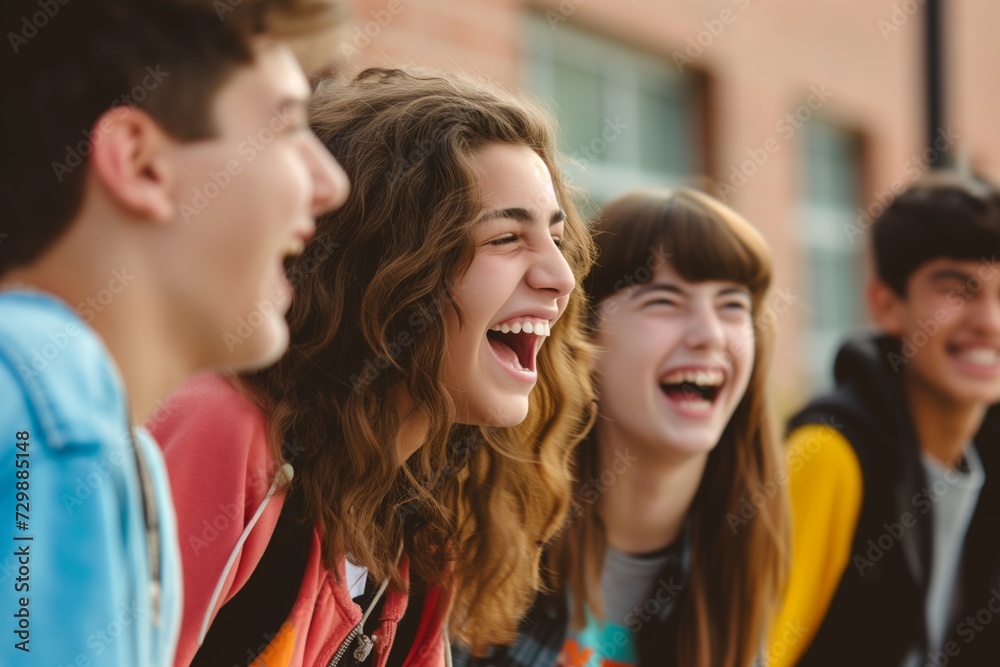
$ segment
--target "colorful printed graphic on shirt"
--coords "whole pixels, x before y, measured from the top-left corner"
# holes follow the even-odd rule
[[[588,612],[586,628],[579,632],[571,630],[560,655],[558,664],[562,667],[633,667],[638,664],[637,653],[632,632],[624,626],[610,623],[601,624]]]

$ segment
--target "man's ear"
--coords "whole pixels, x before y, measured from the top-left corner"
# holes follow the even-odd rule
[[[871,316],[881,331],[891,336],[902,336],[904,332],[904,306],[903,299],[889,286],[877,278],[872,278],[868,285],[867,294],[868,305]]]
[[[106,111],[95,123],[91,136],[91,168],[97,180],[116,203],[138,216],[157,222],[167,222],[173,217],[175,206],[170,195],[173,175],[168,158],[168,151],[172,140],[152,117],[140,109],[127,106],[119,106]]]

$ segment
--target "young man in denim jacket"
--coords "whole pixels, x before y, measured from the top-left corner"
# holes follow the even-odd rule
[[[346,177],[308,128],[304,107],[311,91],[302,67],[315,61],[310,40],[328,33],[342,22],[336,1],[90,0],[86,2],[6,0],[1,23],[12,51],[5,74],[3,199],[4,222],[0,231],[0,567],[1,665],[106,665],[167,667],[173,662],[181,598],[176,526],[162,458],[147,432],[136,428],[187,375],[206,368],[244,369],[274,361],[288,345],[283,315],[292,292],[283,272],[283,256],[299,252],[314,228],[313,215],[344,201]]]

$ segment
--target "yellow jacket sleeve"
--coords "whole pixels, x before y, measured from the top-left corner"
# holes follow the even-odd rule
[[[829,607],[842,575],[850,560],[851,549],[863,495],[862,471],[852,447],[838,430],[817,424],[800,427],[791,434],[787,448],[789,483],[792,517],[791,566],[782,605],[772,628],[765,663],[768,667],[794,666],[813,640]]]

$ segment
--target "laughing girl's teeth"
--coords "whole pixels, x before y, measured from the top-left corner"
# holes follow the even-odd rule
[[[960,357],[965,361],[978,365],[988,366],[996,364],[998,360],[998,355],[997,350],[990,348],[971,348],[965,350],[960,353]]]
[[[720,386],[724,380],[724,374],[722,370],[718,369],[710,369],[706,370],[683,370],[673,372],[661,379],[661,383],[668,384],[681,384],[686,383],[701,386]]]
[[[492,326],[489,330],[505,333],[512,333],[516,334],[523,333],[546,337],[551,335],[551,326],[549,322],[544,320],[539,320],[535,321],[531,321],[515,322],[511,324],[504,323]]]

